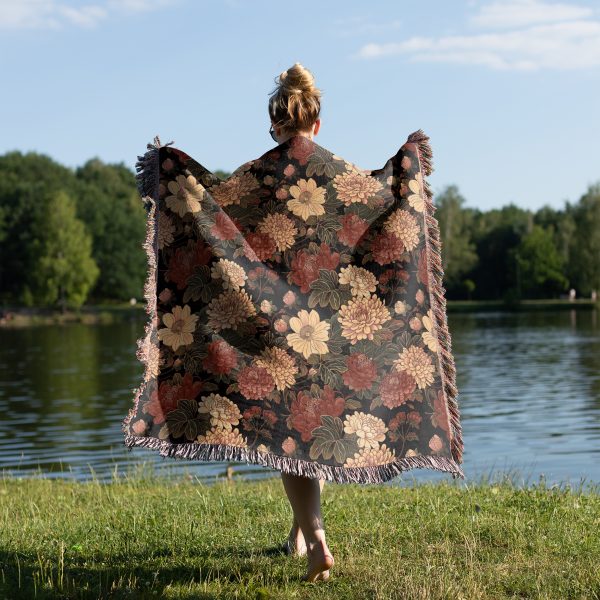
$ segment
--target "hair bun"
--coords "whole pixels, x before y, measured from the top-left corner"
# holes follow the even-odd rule
[[[313,74],[300,63],[296,62],[292,67],[280,73],[277,81],[277,85],[269,102],[269,113],[273,122],[278,123],[285,131],[305,131],[311,127],[319,116],[321,92],[315,85]]]
[[[314,78],[311,72],[300,63],[296,62],[293,66],[280,74],[280,80],[282,88],[289,94],[294,94],[311,93],[315,91]]]

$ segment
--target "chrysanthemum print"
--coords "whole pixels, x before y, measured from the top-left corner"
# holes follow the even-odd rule
[[[144,292],[150,317],[136,353],[145,366],[144,376],[123,426],[126,445],[158,449],[163,456],[216,461],[241,461],[338,482],[378,483],[414,467],[435,468],[462,477],[462,442],[451,340],[447,325],[441,262],[441,242],[431,192],[424,176],[431,172],[431,151],[425,134],[418,130],[381,169],[363,170],[300,134],[242,165],[223,181],[183,151],[156,141],[138,163],[139,189],[148,212],[147,239],[148,274]]]

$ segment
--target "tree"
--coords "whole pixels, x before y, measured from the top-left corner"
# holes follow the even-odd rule
[[[514,268],[515,261],[510,250],[518,245],[530,226],[530,213],[512,203],[500,209],[494,209],[477,215],[473,225],[479,262],[470,277],[476,284],[476,293],[477,299],[494,299],[503,298],[508,294],[512,296],[517,286],[517,274]]]
[[[146,273],[146,256],[142,246],[145,236],[146,213],[135,185],[135,178],[130,169],[122,165],[107,165],[95,158],[89,160],[81,167],[75,170],[79,186],[78,201],[78,215],[85,223],[93,239],[94,257],[100,269],[100,275],[90,295],[97,299],[110,299],[128,300],[132,297],[141,297]]]
[[[26,279],[36,267],[31,242],[36,237],[31,230],[34,223],[40,222],[43,205],[41,199],[54,192],[64,190],[75,198],[76,182],[72,171],[56,162],[46,155],[30,152],[24,154],[19,151],[11,151],[0,157],[0,298],[6,302],[14,302],[28,296],[32,302],[31,294],[26,291]]]
[[[459,194],[457,186],[452,185],[447,187],[444,191],[436,196],[435,201],[436,208],[435,215],[439,222],[442,251],[442,265],[444,272],[444,285],[448,291],[448,296],[459,294],[464,288],[464,275],[472,270],[476,265],[478,260],[474,243],[471,238],[471,226],[473,219],[473,212],[462,208],[465,201],[464,197]]]
[[[600,182],[588,187],[587,192],[582,196],[572,212],[575,223],[575,233],[572,237],[570,247],[570,265],[569,270],[572,274],[574,287],[578,290],[580,295],[589,295],[592,289],[600,290]]]
[[[76,217],[75,201],[63,190],[52,194],[44,200],[44,208],[41,212],[41,220],[32,227],[37,236],[31,241],[32,252],[35,256],[35,266],[29,275],[27,285],[36,303],[46,305],[59,304],[64,312],[67,306],[81,306],[85,301],[89,291],[99,275],[99,270],[92,256],[92,240],[83,222]]]
[[[557,292],[564,291],[569,283],[563,272],[564,263],[554,243],[552,232],[538,225],[534,224],[530,232],[525,235],[517,247],[511,250],[510,255],[515,259],[518,270],[517,288],[519,297],[544,297],[553,296]]]

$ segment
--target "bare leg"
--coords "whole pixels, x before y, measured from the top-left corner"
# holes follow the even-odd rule
[[[282,481],[299,527],[304,536],[308,558],[308,570],[302,580],[309,581],[327,578],[329,569],[333,566],[334,560],[326,542],[321,512],[320,499],[322,484],[319,479],[293,475],[282,472]]]
[[[287,542],[286,546],[289,553],[300,556],[304,556],[307,552],[305,539],[297,519],[295,512],[294,512],[292,525],[287,538]],[[320,488],[320,492],[322,492],[325,482],[323,479],[319,479]]]

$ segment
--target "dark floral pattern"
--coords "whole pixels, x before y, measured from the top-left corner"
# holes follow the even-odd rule
[[[347,468],[381,466],[409,456],[452,457],[453,430],[443,385],[442,355],[429,286],[426,196],[416,143],[407,143],[380,169],[364,171],[304,136],[295,136],[244,165],[223,181],[177,147],[159,147],[160,168],[156,216],[156,320],[146,356],[148,381],[127,421],[129,434],[160,439],[171,444],[211,444],[240,447],[306,461]]]

